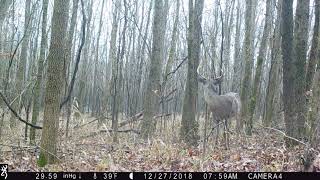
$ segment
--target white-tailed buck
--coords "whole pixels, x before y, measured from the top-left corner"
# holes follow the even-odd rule
[[[219,85],[221,84],[222,80],[222,76],[215,78],[209,78],[207,79],[202,76],[198,73],[198,80],[202,85],[203,83],[204,93],[204,98],[208,106],[209,110],[212,114],[213,119],[216,123],[217,129],[216,144],[218,139],[219,133],[219,127],[220,123],[224,122],[224,140],[225,148],[228,148],[229,144],[229,142],[228,125],[227,120],[232,118],[235,117],[238,124],[241,105],[240,99],[238,93],[231,92],[221,95],[219,95]]]

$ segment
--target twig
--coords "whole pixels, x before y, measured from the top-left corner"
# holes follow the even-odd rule
[[[178,70],[184,63],[188,58],[189,57],[185,57],[175,69],[167,74],[166,74],[164,82],[165,81],[169,78],[167,77],[170,76],[172,74],[176,73],[177,70],[178,72]]]
[[[75,68],[73,74],[70,84],[70,85],[67,97],[64,99],[60,105],[60,109],[70,100],[71,96],[74,86],[74,84],[76,76],[78,69],[79,63],[81,58],[81,54],[85,41],[86,19],[85,15],[84,8],[83,0],[81,0],[82,12],[82,36],[81,43],[79,47],[77,52]]]
[[[221,124],[225,122],[227,120],[224,120],[220,122],[213,127],[211,129],[210,133],[205,137],[204,138],[204,139],[199,142],[203,142],[205,138],[206,142],[207,141],[209,137],[210,137],[213,132],[213,130]]]
[[[73,128],[76,129],[77,129],[90,124],[100,119],[98,118],[95,119],[87,123],[81,125],[77,125]]]
[[[166,101],[172,100],[167,98],[173,94],[173,93],[177,91],[177,88],[176,88],[174,89],[166,95],[161,97],[161,99],[159,103],[160,104],[164,102],[164,101],[168,102]]]
[[[276,131],[280,133],[285,137],[293,140],[297,142],[306,146],[309,146],[307,144],[293,137],[289,136],[284,132],[278,129],[270,127],[266,127],[260,124],[258,125],[264,128],[269,129]]]

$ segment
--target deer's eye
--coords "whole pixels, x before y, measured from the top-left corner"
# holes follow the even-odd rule
[[[209,89],[213,91],[213,92],[217,92],[217,88],[218,89],[216,85],[215,87],[215,85],[210,83],[209,85]]]

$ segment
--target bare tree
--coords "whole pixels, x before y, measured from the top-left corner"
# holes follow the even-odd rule
[[[252,20],[253,6],[252,0],[247,0],[246,2],[245,23],[245,33],[244,50],[245,70],[243,80],[242,78],[241,97],[241,101],[243,105],[241,111],[241,124],[245,123],[246,133],[250,135],[251,133],[252,126],[252,122],[248,117],[249,112],[248,109],[249,108],[248,104],[250,95],[251,80],[252,72],[253,61],[252,52],[252,28],[253,30],[252,24],[253,18]],[[244,127],[243,126],[242,124],[240,128]]]
[[[233,58],[234,60],[233,71],[232,90],[233,91],[238,92],[240,91],[239,86],[240,88],[240,83],[238,83],[242,80],[240,79],[241,75],[241,60],[240,53],[241,49],[240,42],[241,24],[241,5],[240,0],[238,0],[237,6],[236,21],[236,32],[234,39],[235,37],[234,50],[234,54]],[[241,128],[237,128],[238,130]]]
[[[80,74],[79,83],[79,90],[78,97],[80,105],[80,109],[83,113],[85,111],[86,101],[87,94],[89,94],[87,90],[87,84],[88,78],[87,71],[89,70],[88,65],[89,67],[90,48],[92,47],[91,44],[91,39],[93,32],[93,31],[89,30],[94,28],[92,27],[91,27],[93,7],[93,1],[92,0],[88,1],[87,11],[88,15],[87,17],[86,32],[88,32],[85,41],[85,45],[82,58],[83,58]]]
[[[197,73],[196,71],[199,65],[200,51],[200,47],[201,41],[200,39],[202,31],[201,27],[203,6],[204,1],[202,0],[192,1],[194,0],[189,0],[189,16],[188,39],[188,66],[187,79],[184,97],[183,104],[182,115],[182,119],[180,131],[181,140],[185,141],[189,145],[197,145],[199,139],[198,130],[198,123],[195,119],[196,111],[196,105],[198,94],[198,90]]]
[[[144,99],[144,118],[141,124],[141,136],[145,139],[150,138],[155,130],[156,124],[153,118],[158,109],[158,102],[159,98],[158,97],[160,92],[161,64],[161,49],[163,43],[164,37],[160,35],[164,28],[161,20],[162,12],[164,7],[163,0],[154,1],[154,12],[152,32],[153,34],[153,39],[151,55],[151,65],[148,76],[147,81],[147,87]]]
[[[253,84],[252,94],[251,95],[249,109],[249,121],[253,123],[253,115],[255,111],[257,103],[257,101],[260,96],[261,79],[262,71],[262,66],[266,58],[267,46],[267,42],[269,38],[271,24],[271,20],[270,16],[271,12],[271,0],[267,0],[266,3],[265,23],[261,42],[259,52],[257,59],[257,63],[256,67],[255,76]]]
[[[296,68],[294,83],[295,99],[295,106],[296,104],[295,110],[296,114],[295,133],[295,137],[299,139],[305,138],[305,133],[306,109],[307,111],[306,102],[305,92],[306,84],[306,73],[305,69],[308,45],[308,35],[309,13],[309,8],[310,0],[298,0],[297,5],[295,17],[294,36],[294,61]]]
[[[18,69],[16,73],[16,80],[15,84],[16,86],[15,90],[16,94],[20,96],[22,89],[23,91],[25,80],[26,82],[26,73],[27,69],[26,68],[28,55],[27,53],[29,49],[30,27],[31,29],[31,1],[26,1],[25,6],[25,16],[24,33],[22,41],[21,50],[19,61]],[[22,95],[24,94],[23,92],[20,99],[14,103],[14,108],[18,109],[19,113],[22,107],[21,104],[22,98],[26,97]],[[11,121],[11,127],[14,127],[16,123],[15,122],[15,117],[13,114],[11,117],[10,123]]]
[[[0,0],[0,5],[1,3],[0,10],[0,29],[2,28],[3,22],[6,16],[8,10],[13,1],[14,0]]]
[[[293,10],[292,8],[293,0],[284,0],[282,7],[281,30],[282,40],[281,47],[282,51],[283,67],[283,92],[287,92],[283,94],[284,112],[284,117],[286,130],[286,134],[289,136],[294,137],[295,116],[294,109],[295,103],[294,84],[291,82],[294,82],[294,77],[295,69],[293,55],[293,46],[292,48],[293,40]],[[292,145],[293,141],[288,138],[286,140],[287,145]]]
[[[67,96],[68,90],[68,76],[70,68],[70,63],[71,63],[73,58],[72,53],[72,47],[74,47],[73,38],[74,40],[74,34],[76,27],[76,23],[78,11],[79,0],[73,0],[72,11],[71,19],[69,28],[67,36],[66,48],[66,52],[65,56],[63,73],[64,89],[64,96]],[[66,137],[68,137],[70,117],[71,116],[72,100],[69,100],[66,107],[67,114],[66,129]]]
[[[270,126],[275,113],[276,108],[275,108],[277,105],[275,100],[278,92],[278,87],[280,87],[279,82],[279,71],[281,63],[281,37],[280,30],[282,4],[283,0],[278,0],[277,7],[277,18],[275,22],[275,26],[273,34],[272,46],[271,53],[271,64],[269,74],[269,79],[267,87],[266,97],[265,104],[265,110],[264,114],[263,123],[266,126]]]
[[[319,32],[320,10],[320,2],[319,0],[315,0],[317,1],[314,1],[315,5],[315,21],[313,31],[313,35],[311,48],[309,56],[309,58],[306,75],[306,89],[307,91],[311,89],[312,81],[314,76],[315,70],[315,68],[319,54],[318,55],[318,50]]]
[[[311,143],[312,147],[317,148],[320,143],[319,133],[320,135],[320,103],[319,105],[320,99],[320,66],[319,49],[318,45],[319,37],[319,28],[320,6],[320,0],[315,0],[315,22],[313,32],[313,36],[311,50],[310,54],[307,74],[306,89],[309,93],[310,100],[308,104],[310,105],[310,109],[308,112],[308,123],[309,125],[307,129],[307,135],[308,139]]]
[[[108,70],[111,62],[111,66],[112,72],[113,73],[115,73],[114,68],[115,70],[115,64],[117,56],[117,51],[116,44],[119,19],[119,0],[117,0],[113,3],[112,16],[112,22],[111,37],[109,49],[109,53],[107,66],[106,71],[106,83],[111,84],[112,83],[112,78],[109,79],[109,74]],[[111,95],[112,87],[111,85],[110,86],[106,85],[106,86],[108,90],[105,94],[106,94],[106,99],[104,100],[108,101],[109,99],[109,97],[107,96]],[[112,74],[111,78],[115,76],[115,74]],[[101,121],[101,123],[105,123],[105,121]],[[108,104],[108,102],[104,102],[107,104]]]
[[[43,0],[42,20],[41,39],[40,55],[38,63],[37,78],[36,83],[34,89],[33,106],[31,123],[35,125],[36,125],[38,120],[40,109],[40,94],[42,78],[43,71],[44,67],[45,53],[47,46],[47,34],[46,30],[47,26],[47,14],[48,4],[48,0]],[[35,129],[31,127],[30,134],[30,142],[31,144],[35,144]]]
[[[112,70],[111,86],[112,90],[111,94],[112,98],[112,122],[113,138],[113,142],[117,143],[118,141],[118,135],[117,137],[118,129],[118,120],[119,116],[120,106],[122,95],[120,92],[122,88],[123,75],[122,73],[124,56],[125,52],[126,44],[126,35],[128,20],[128,5],[126,0],[123,1],[125,7],[124,18],[124,22],[123,29],[121,33],[121,38],[119,38],[118,51],[117,56],[113,63]]]
[[[54,5],[54,9],[52,19],[52,27],[51,42],[48,57],[47,59],[48,63],[47,76],[46,89],[43,127],[41,141],[41,149],[40,156],[37,163],[41,166],[54,163],[57,161],[57,146],[59,123],[60,108],[60,104],[63,87],[61,85],[63,81],[62,78],[63,63],[65,52],[65,38],[67,34],[67,29],[69,4],[70,0],[55,0]]]
[[[94,115],[97,115],[99,112],[97,105],[97,104],[99,100],[99,91],[98,85],[99,75],[98,73],[100,65],[99,55],[99,47],[101,32],[102,27],[103,17],[104,6],[105,0],[103,0],[102,3],[100,15],[100,20],[98,29],[98,33],[96,43],[94,59],[95,59],[94,67],[94,71],[93,95],[94,101],[92,110]]]

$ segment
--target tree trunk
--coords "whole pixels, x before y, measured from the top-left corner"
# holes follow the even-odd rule
[[[265,23],[259,51],[259,54],[257,58],[257,63],[256,68],[254,81],[252,93],[250,100],[249,115],[249,121],[253,123],[253,115],[255,111],[257,103],[256,103],[258,98],[260,94],[261,78],[262,70],[262,66],[266,58],[267,46],[267,42],[269,38],[271,22],[272,19],[270,18],[271,10],[271,0],[267,0],[266,3]]]
[[[0,5],[1,3],[0,10],[0,30],[1,30],[3,23],[4,20],[7,14],[7,12],[9,8],[13,1],[14,0],[0,0]]]
[[[71,18],[70,25],[68,32],[68,38],[66,44],[66,53],[64,63],[63,75],[64,87],[64,97],[66,97],[68,92],[68,81],[69,77],[70,65],[73,59],[72,52],[72,48],[76,46],[75,45],[73,42],[75,29],[76,27],[76,23],[78,12],[78,10],[79,0],[73,0],[72,14]],[[68,137],[69,129],[69,123],[71,118],[73,97],[71,92],[70,98],[65,107],[66,109],[66,130],[65,134],[67,138]]]
[[[311,48],[310,53],[308,65],[306,76],[306,89],[308,92],[311,88],[314,75],[315,71],[315,69],[319,53],[318,52],[319,31],[320,12],[320,0],[316,0],[315,3],[315,22],[313,31],[313,35]]]
[[[197,0],[194,2],[193,0],[189,0],[189,16],[188,39],[188,64],[187,79],[185,93],[183,103],[182,115],[182,119],[180,131],[181,140],[185,141],[189,146],[196,146],[198,143],[199,137],[198,133],[198,129],[199,125],[195,118],[196,114],[196,107],[198,91],[197,70],[199,64],[200,52],[201,38],[202,31],[201,27],[203,6],[204,0]]]
[[[230,59],[231,43],[231,39],[233,28],[233,24],[234,16],[233,18],[235,4],[235,0],[231,0],[233,1],[229,1],[226,11],[226,14],[224,15],[225,23],[223,26],[224,30],[224,42],[223,40],[224,46],[223,54],[224,70],[225,74],[224,79],[225,77],[224,87],[222,88],[222,92],[230,92],[231,86],[232,80],[231,82],[230,63]]]
[[[118,120],[120,109],[120,104],[122,101],[122,93],[121,95],[122,87],[123,75],[122,73],[124,56],[125,52],[126,44],[126,34],[128,18],[128,5],[126,0],[123,1],[125,7],[124,18],[124,24],[121,36],[122,36],[120,40],[120,37],[119,40],[118,55],[116,59],[115,66],[112,71],[112,86],[111,86],[113,89],[111,94],[113,98],[112,107],[112,121],[113,137],[113,141],[114,143],[118,143],[118,138],[117,134],[118,128]],[[121,45],[121,50],[120,48]]]
[[[153,39],[151,55],[151,65],[148,76],[147,80],[147,84],[146,91],[144,98],[144,118],[141,124],[141,134],[142,138],[146,140],[152,136],[156,128],[156,124],[153,118],[158,109],[158,98],[160,90],[161,66],[161,54],[163,46],[164,38],[161,34],[163,30],[162,14],[164,5],[162,0],[154,1],[154,12],[152,32],[153,34]]]
[[[273,118],[274,117],[275,105],[276,107],[275,101],[276,93],[279,86],[278,82],[279,80],[279,71],[281,56],[281,36],[280,32],[281,20],[281,13],[282,1],[284,0],[278,0],[277,11],[277,18],[275,23],[275,27],[273,35],[271,54],[271,65],[269,73],[269,81],[267,86],[265,110],[264,115],[263,122],[264,126],[270,126]]]
[[[310,53],[310,57],[307,75],[307,84],[308,82],[308,73],[311,79],[313,73],[309,71],[314,71],[315,65],[317,64],[316,68],[317,67],[315,72],[313,72],[314,76],[312,79],[312,90],[309,97],[310,99],[310,109],[308,112],[308,121],[309,127],[307,133],[308,131],[308,139],[312,147],[315,148],[319,147],[320,143],[320,88],[320,66],[319,49],[318,44],[317,46],[318,40],[319,22],[315,22],[313,39],[312,42],[311,52]],[[320,9],[320,1],[316,0],[315,3],[315,21],[319,21]],[[309,91],[308,84],[306,85],[308,91]],[[312,63],[314,64],[314,66],[309,64]]]
[[[251,135],[252,123],[251,119],[248,118],[248,108],[250,93],[249,95],[250,89],[251,80],[252,72],[253,61],[252,54],[252,27],[252,21],[253,5],[252,0],[247,0],[246,3],[245,24],[245,37],[244,46],[245,72],[244,77],[242,81],[241,96],[241,102],[243,106],[242,105],[241,112],[241,128],[243,127],[243,123],[245,123],[245,127],[247,135]]]
[[[294,83],[295,97],[295,103],[296,107],[295,111],[297,117],[295,125],[295,137],[299,139],[304,139],[305,135],[306,108],[306,96],[305,98],[306,78],[305,70],[306,64],[306,57],[308,46],[308,32],[309,12],[309,8],[310,0],[298,0],[297,5],[295,18],[294,35],[294,61],[296,68],[295,79]]]
[[[138,72],[137,76],[137,82],[138,86],[137,91],[137,97],[142,97],[143,93],[143,86],[141,82],[142,82],[143,69],[143,65],[146,64],[145,61],[145,49],[147,49],[147,40],[150,21],[151,18],[150,18],[152,7],[153,1],[151,0],[150,3],[148,11],[146,26],[142,40],[143,41],[141,49],[139,50],[140,52],[138,55],[138,59],[139,61],[137,65]],[[137,99],[136,102],[136,106],[140,107],[143,106],[143,98],[139,98],[142,100]]]
[[[320,98],[320,68],[317,68],[317,72],[315,74],[312,89],[313,90],[312,97],[310,105],[310,110],[308,113],[308,120],[310,128],[308,130],[308,138],[312,146],[312,147],[316,148],[319,142],[319,137],[317,137],[317,135],[319,132],[320,131],[317,127],[320,122]]]
[[[176,1],[176,15],[174,21],[173,29],[171,38],[171,42],[170,47],[168,60],[167,62],[163,76],[163,79],[164,83],[163,85],[165,89],[165,86],[167,81],[167,77],[166,75],[170,73],[174,59],[176,51],[177,35],[177,28],[179,19],[179,15],[180,1]]]
[[[91,40],[90,42],[93,33],[94,32],[89,30],[92,28],[90,28],[92,17],[92,12],[93,4],[92,0],[90,1],[88,1],[88,8],[87,25],[86,29],[87,35],[85,41],[85,45],[82,58],[83,58],[81,69],[81,71],[79,81],[79,96],[78,94],[79,100],[79,106],[81,111],[83,112],[85,111],[86,101],[86,94],[89,94],[89,92],[87,92],[87,84],[88,78],[87,71],[89,70],[88,65],[89,56],[90,52],[90,48],[92,48],[91,44]]]
[[[38,162],[39,166],[43,166],[47,164],[51,164],[56,162],[57,158],[57,145],[59,125],[60,104],[63,87],[61,85],[63,82],[62,77],[63,63],[65,52],[65,41],[68,19],[69,4],[70,0],[55,0],[54,4],[52,20],[52,24],[51,43],[47,60],[48,62],[47,77],[45,99],[44,118],[41,141],[41,149],[40,156]]]
[[[112,73],[111,77],[113,77],[109,79],[108,75],[108,71],[106,74],[107,74],[106,79],[106,83],[110,84],[108,85],[110,86],[106,85],[108,91],[106,93],[105,104],[106,102],[106,107],[108,107],[109,95],[111,95],[113,87],[111,85],[113,81],[112,78],[116,75],[113,73],[115,73],[117,53],[116,41],[117,37],[118,25],[118,19],[119,21],[118,15],[118,11],[119,0],[116,0],[114,5],[113,6],[113,14],[112,25],[111,34],[110,47],[109,51],[108,62],[107,64],[111,64]],[[100,122],[103,123],[107,122],[104,120]],[[107,65],[107,69],[109,69],[109,66]]]
[[[93,109],[92,107],[93,115],[97,115],[98,110],[96,105],[96,101],[99,100],[98,83],[99,78],[98,73],[100,65],[99,58],[99,46],[101,33],[102,23],[102,18],[104,6],[105,0],[103,0],[102,3],[100,15],[100,20],[98,30],[97,40],[96,42],[95,55],[94,60],[95,58],[94,67],[94,75],[93,92],[93,96],[95,103],[93,103]],[[99,122],[101,123],[100,119]]]
[[[38,63],[37,79],[36,82],[34,89],[33,106],[31,123],[35,125],[36,125],[38,120],[40,109],[40,94],[42,78],[44,62],[45,58],[45,53],[47,46],[47,34],[46,30],[47,26],[47,16],[48,4],[48,0],[43,0],[42,20],[41,39],[40,55]],[[31,144],[35,144],[35,129],[31,127],[30,132],[30,142]]]
[[[282,11],[281,26],[282,32],[281,30],[282,40],[281,47],[282,51],[283,67],[283,88],[283,92],[284,113],[284,117],[286,130],[286,134],[289,136],[294,137],[295,118],[294,108],[295,104],[294,83],[293,85],[294,80],[295,70],[293,55],[293,6],[293,0],[283,0]],[[291,146],[294,142],[288,138],[286,138],[286,142],[287,146]]]
[[[27,53],[29,49],[30,29],[32,23],[30,7],[31,7],[31,1],[26,1],[25,6],[24,32],[23,39],[21,46],[21,51],[19,61],[18,69],[16,74],[16,78],[15,87],[16,85],[15,91],[15,95],[20,95],[20,94],[23,89],[24,84],[26,80],[25,76],[28,53]],[[21,101],[24,96],[22,92],[22,94],[18,99],[13,105],[14,109],[18,110],[19,113],[21,109]],[[15,127],[16,123],[15,117],[13,114],[11,115],[10,126],[11,128]]]
[[[234,49],[234,64],[233,73],[232,88],[231,88],[233,92],[239,92],[240,83],[238,83],[242,80],[239,78],[241,75],[241,64],[240,49],[241,51],[240,42],[240,37],[241,19],[241,5],[240,0],[238,0],[237,8],[237,12],[236,29]],[[238,126],[237,130],[240,130],[239,126],[241,126],[238,123],[237,128]]]

